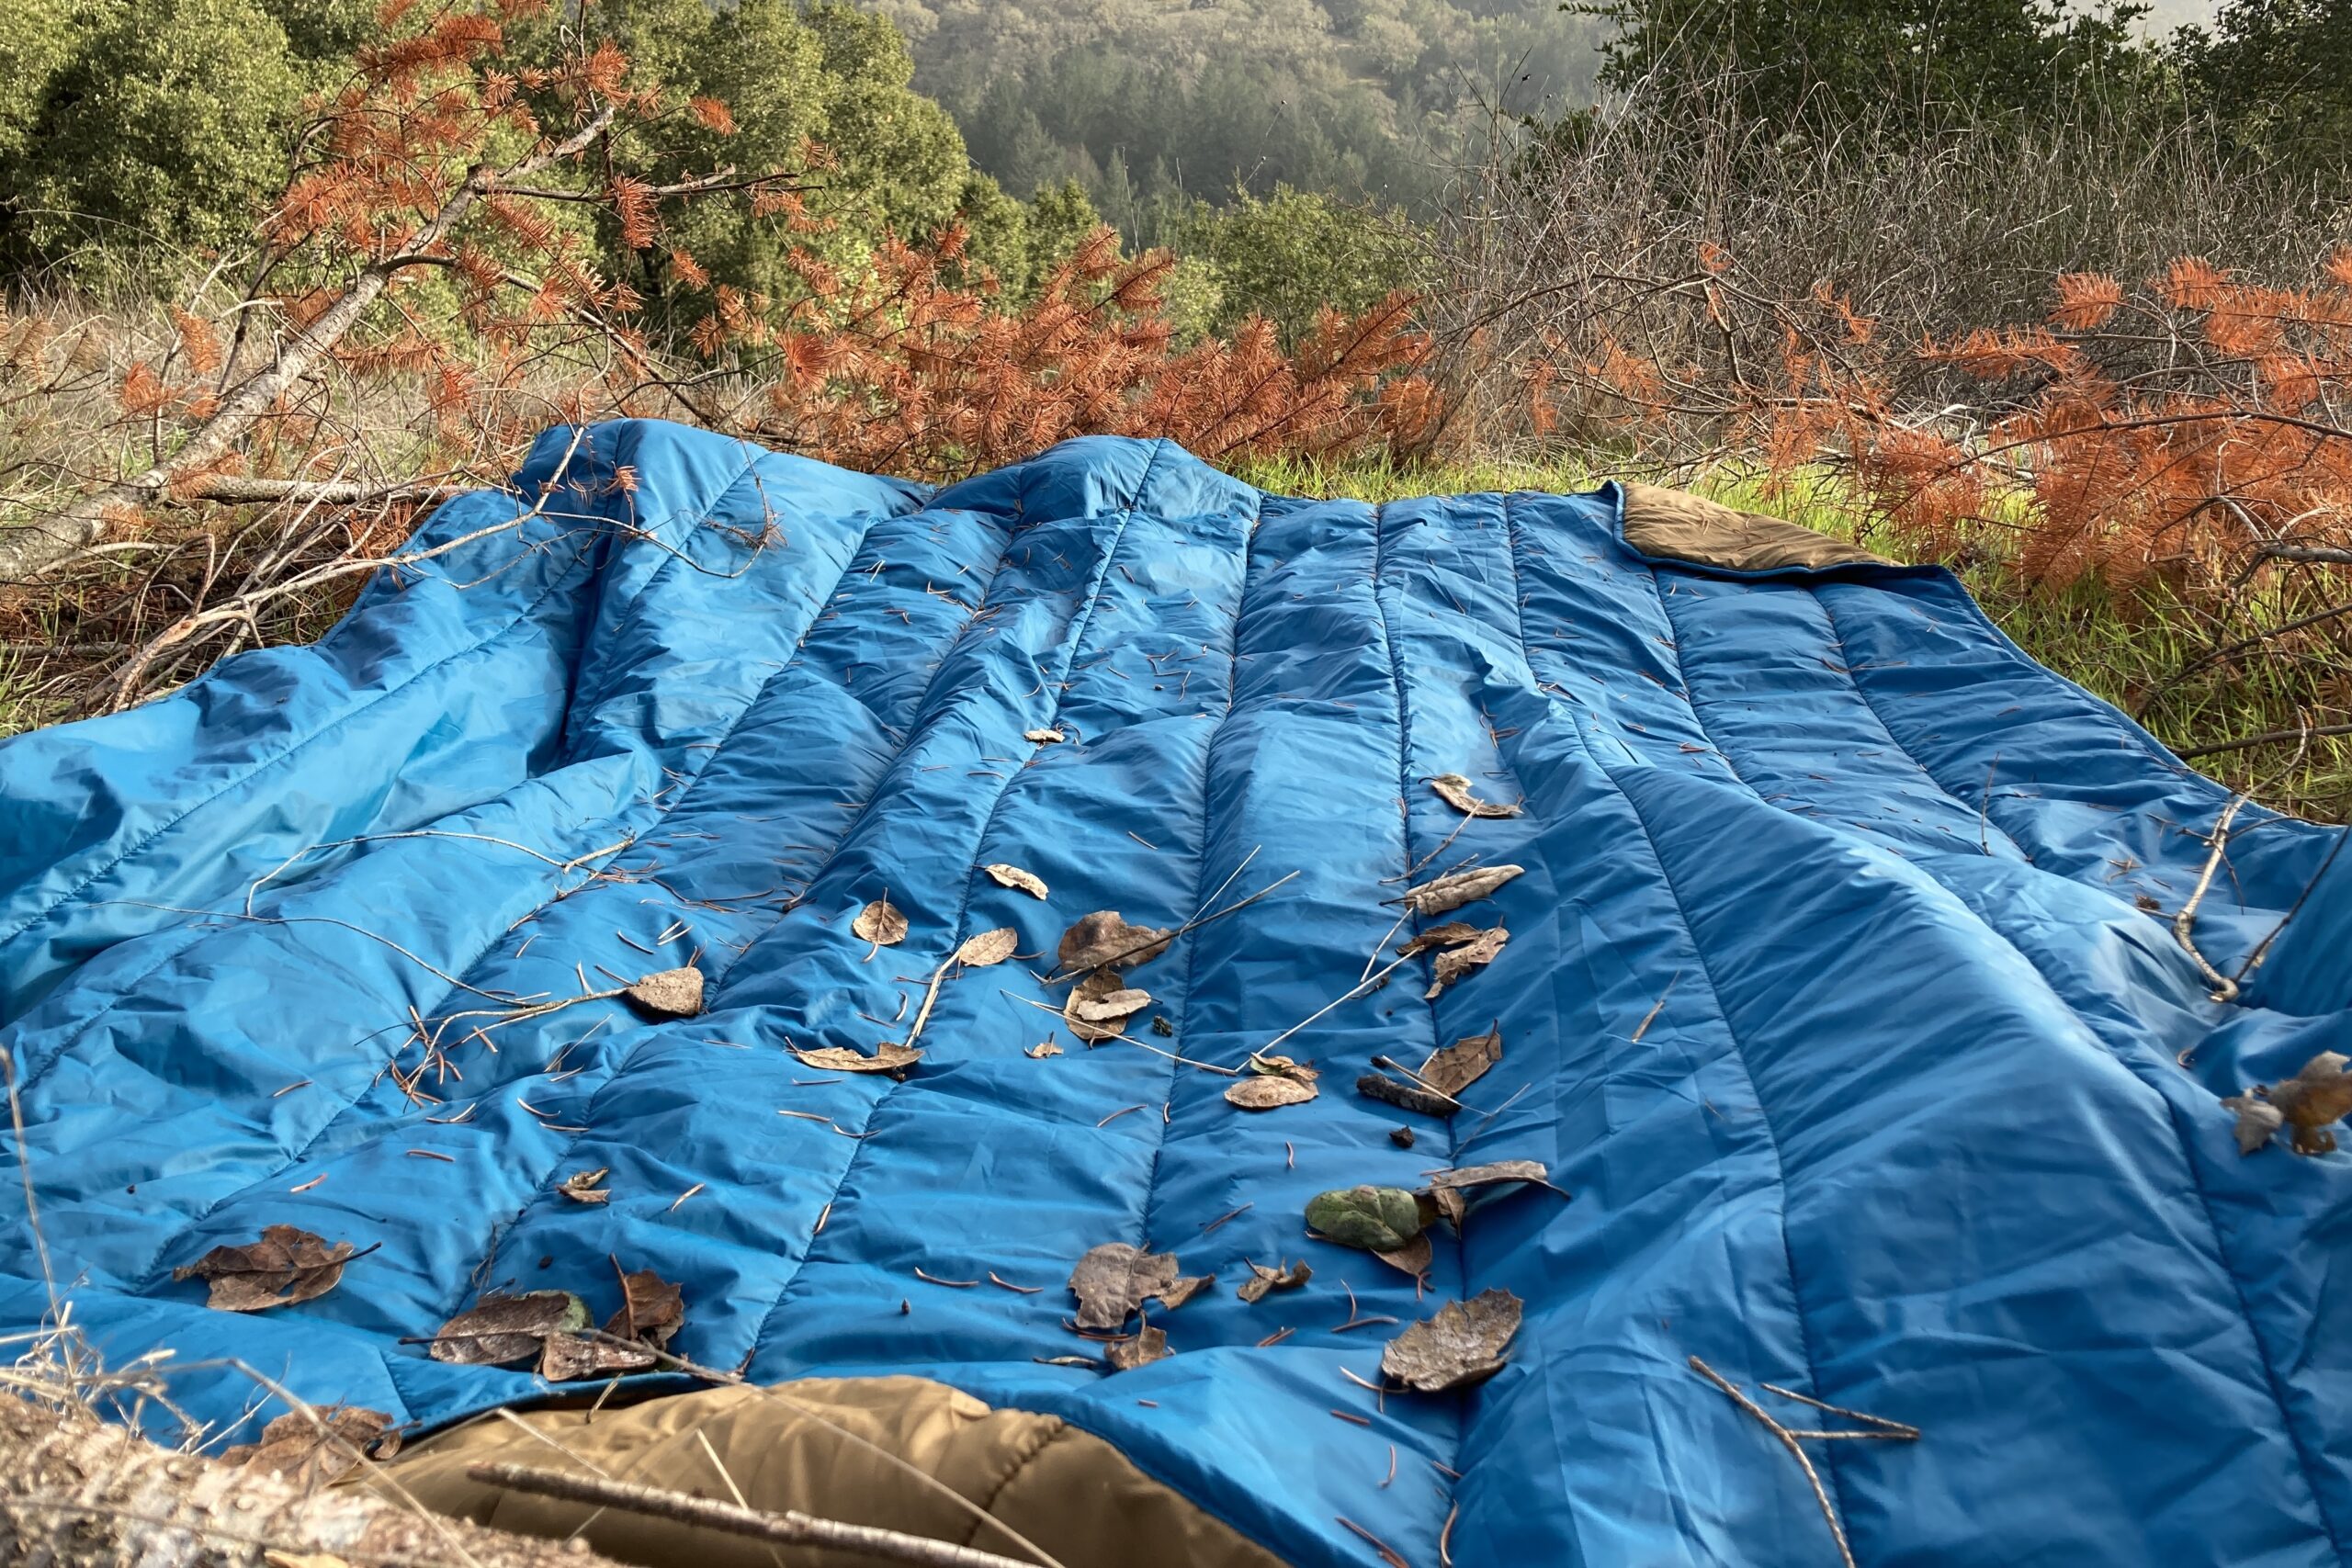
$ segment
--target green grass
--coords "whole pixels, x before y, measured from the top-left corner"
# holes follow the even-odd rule
[[[2033,658],[2130,713],[2175,750],[2188,750],[2254,734],[2296,729],[2304,714],[2326,714],[2340,723],[2346,696],[2343,659],[2326,649],[2270,654],[2190,670],[2206,650],[2315,608],[2311,601],[2256,595],[2228,627],[2159,586],[2124,595],[2088,582],[2060,590],[2031,584],[2017,568],[2015,530],[1988,525],[1952,566],[1990,618]],[[1335,465],[1283,460],[1242,465],[1238,477],[1277,492],[1377,502],[1425,494],[1505,491],[1589,491],[1609,476],[1609,468],[1572,458],[1544,465],[1487,459],[1417,468],[1386,461]],[[2344,821],[2352,810],[2352,736],[2315,739],[2299,763],[2291,741],[2199,757],[2194,764],[2232,787],[2256,792],[2267,804],[2319,820]],[[1823,477],[1814,503],[1765,495],[1754,481],[1721,476],[1693,487],[1736,506],[1791,518],[1838,537],[1856,537],[1855,513],[1837,502],[1834,479]],[[1869,548],[1901,558],[1902,551],[1881,537],[1865,536]]]

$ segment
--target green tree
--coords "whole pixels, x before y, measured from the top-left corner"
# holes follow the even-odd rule
[[[1222,209],[1198,202],[1179,228],[1179,248],[1205,264],[1219,295],[1212,326],[1224,332],[1252,314],[1265,316],[1280,329],[1286,343],[1295,343],[1326,307],[1354,315],[1416,280],[1419,250],[1405,213],[1279,186],[1271,197],[1260,197],[1242,190]]]
[[[2241,142],[2254,151],[2341,187],[2352,175],[2352,0],[2224,0],[2211,29],[2185,28],[2175,42],[2202,106]]]

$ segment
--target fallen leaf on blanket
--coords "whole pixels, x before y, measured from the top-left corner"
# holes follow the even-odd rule
[[[1474,901],[1487,898],[1508,882],[1522,874],[1523,868],[1514,864],[1467,870],[1444,875],[1409,889],[1403,896],[1403,903],[1411,912],[1425,916],[1448,913]]]
[[[1521,1325],[1523,1303],[1509,1291],[1490,1288],[1469,1301],[1444,1303],[1431,1318],[1413,1324],[1385,1348],[1380,1367],[1385,1376],[1418,1392],[1442,1393],[1467,1387],[1494,1375],[1506,1364],[1503,1351]]]
[[[616,1344],[607,1337],[560,1333],[549,1336],[544,1342],[537,1369],[540,1376],[554,1382],[607,1377],[621,1373],[650,1370],[658,1359],[650,1348],[636,1344]]]
[[[1224,1100],[1238,1108],[1249,1111],[1263,1111],[1312,1100],[1317,1097],[1318,1089],[1313,1080],[1277,1073],[1261,1073],[1237,1080],[1224,1091]]]
[[[1253,1073],[1281,1076],[1312,1083],[1319,1077],[1319,1070],[1283,1055],[1252,1052],[1246,1064]]]
[[[969,967],[983,967],[996,964],[1012,956],[1018,947],[1018,936],[1013,928],[1007,927],[983,931],[969,938],[957,948],[955,956],[956,962]]]
[[[2249,1154],[2266,1145],[2281,1128],[2291,1128],[2290,1146],[2297,1154],[2314,1155],[2333,1151],[2338,1145],[2329,1127],[2352,1111],[2352,1059],[2335,1052],[2324,1052],[2312,1056],[2296,1075],[2271,1086],[2256,1085],[2245,1093],[2222,1100],[2223,1107],[2237,1112],[2236,1134],[2242,1153]]]
[[[1164,1016],[1155,1016],[1151,1021],[1151,1031],[1157,1036],[1164,1038],[1172,1038],[1176,1032],[1172,1021]]]
[[[1447,987],[1475,969],[1492,962],[1509,939],[1509,931],[1499,925],[1486,931],[1476,941],[1441,953],[1436,961],[1432,984],[1425,993],[1425,999],[1433,999]]]
[[[1250,1262],[1250,1277],[1238,1287],[1238,1293],[1244,1302],[1254,1304],[1272,1292],[1298,1288],[1306,1283],[1312,1276],[1311,1267],[1304,1260],[1296,1264],[1272,1268]]]
[[[806,1050],[790,1046],[793,1055],[804,1065],[823,1070],[851,1073],[880,1073],[901,1074],[922,1058],[922,1049],[891,1042],[878,1043],[874,1055],[868,1055],[848,1047],[827,1047]]]
[[[1429,1087],[1442,1094],[1457,1097],[1500,1060],[1504,1050],[1498,1020],[1486,1034],[1458,1038],[1454,1043],[1432,1053],[1419,1075]]]
[[[322,1485],[356,1467],[363,1456],[389,1461],[398,1451],[401,1441],[390,1414],[356,1406],[337,1404],[317,1407],[313,1412],[289,1411],[266,1424],[255,1444],[233,1446],[220,1453],[220,1462],[277,1474],[300,1486]]]
[[[681,1286],[662,1279],[656,1271],[649,1269],[620,1273],[624,1304],[605,1325],[605,1335],[639,1341],[658,1349],[665,1348],[683,1324],[684,1311]]]
[[[1458,945],[1476,940],[1481,933],[1482,929],[1464,921],[1448,921],[1428,929],[1399,944],[1396,950],[1400,956],[1410,956],[1428,950]]]
[[[909,933],[910,926],[907,917],[884,897],[867,903],[852,922],[852,930],[854,935],[872,943],[876,949],[902,942]]]
[[[609,1168],[577,1172],[559,1184],[557,1190],[565,1197],[585,1204],[601,1204],[608,1201],[612,1193],[601,1185],[609,1174]]]
[[[1050,728],[1038,728],[1024,730],[1023,739],[1034,743],[1045,744],[1060,743],[1066,741],[1066,736],[1060,729]]]
[[[442,1325],[428,1350],[433,1359],[461,1365],[510,1365],[537,1355],[549,1336],[586,1331],[593,1320],[582,1299],[564,1291],[543,1291],[516,1294],[492,1293]]]
[[[1148,1300],[1156,1298],[1171,1311],[1214,1282],[1214,1276],[1182,1277],[1176,1255],[1152,1253],[1121,1242],[1094,1247],[1080,1258],[1069,1280],[1069,1288],[1080,1303],[1075,1321],[1080,1329],[1118,1329]]]
[[[1050,1040],[1035,1045],[1025,1048],[1023,1054],[1033,1059],[1043,1059],[1062,1055],[1064,1050],[1057,1043]]]
[[[1125,1021],[1150,1002],[1148,993],[1125,987],[1114,970],[1104,968],[1090,974],[1074,987],[1066,1001],[1063,1015],[1066,1022],[1080,1041],[1091,1044],[1116,1038],[1123,1032]]]
[[[1420,1233],[1424,1221],[1413,1194],[1401,1189],[1364,1185],[1323,1192],[1309,1201],[1304,1213],[1308,1226],[1330,1241],[1368,1251],[1394,1251]]]
[[[706,977],[698,968],[688,966],[647,974],[623,991],[626,998],[643,1011],[655,1017],[671,1018],[695,1017],[703,1011]]]
[[[192,1264],[175,1268],[174,1280],[202,1279],[210,1286],[207,1305],[215,1310],[251,1312],[314,1300],[338,1285],[345,1266],[356,1254],[347,1241],[329,1245],[316,1235],[291,1225],[273,1224],[265,1228],[259,1240],[249,1245],[215,1247]]]
[[[1446,773],[1430,780],[1434,792],[1449,805],[1471,817],[1498,818],[1520,816],[1521,807],[1515,804],[1486,802],[1476,798],[1470,779],[1456,773]]]
[[[1156,1326],[1145,1325],[1135,1336],[1109,1342],[1104,1346],[1104,1359],[1114,1371],[1123,1371],[1170,1357],[1165,1331]]]
[[[1087,972],[1109,966],[1125,968],[1148,962],[1165,952],[1174,934],[1170,930],[1130,925],[1117,911],[1108,910],[1088,913],[1071,925],[1060,940],[1057,953],[1063,974]]]
[[[1450,1118],[1462,1108],[1457,1102],[1434,1094],[1415,1085],[1377,1073],[1366,1073],[1358,1077],[1355,1087],[1358,1093],[1399,1108],[1440,1118]]]
[[[1375,1251],[1374,1257],[1419,1280],[1427,1275],[1432,1264],[1432,1248],[1428,1234],[1424,1231],[1398,1248]]]
[[[1049,896],[1046,884],[1033,873],[1009,863],[998,863],[984,866],[985,872],[1001,886],[1026,892],[1042,901]]]
[[[1033,1361],[1042,1364],[1092,1371],[1100,1370],[1102,1362],[1088,1358],[1072,1356],[1032,1357]]]
[[[1466,1209],[1466,1193],[1484,1187],[1519,1183],[1541,1186],[1566,1199],[1570,1195],[1549,1183],[1547,1168],[1534,1160],[1506,1160],[1430,1173],[1429,1187],[1422,1190],[1422,1195],[1458,1229]]]

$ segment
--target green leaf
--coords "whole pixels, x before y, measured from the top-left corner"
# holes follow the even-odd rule
[[[1306,1204],[1306,1220],[1312,1228],[1332,1242],[1370,1251],[1384,1252],[1398,1250],[1422,1231],[1423,1220],[1414,1195],[1403,1189],[1366,1186],[1324,1192]]]

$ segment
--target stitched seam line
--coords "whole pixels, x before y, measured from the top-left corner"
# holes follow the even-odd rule
[[[1165,437],[1156,441],[1132,496],[1119,513],[1119,521],[1091,580],[1081,613],[1077,616],[1055,681],[1050,683],[1055,694],[1047,727],[1057,723],[1069,675],[1093,622],[1103,587],[1136,508],[1148,491],[1150,476],[1169,444]],[[998,816],[1018,775],[1016,772],[1000,783],[989,810],[973,844],[974,864],[967,880],[953,931],[960,934],[977,878],[983,874],[978,864]],[[861,1161],[876,1118],[902,1083],[894,1079],[870,1104],[859,1129],[858,1142],[829,1194],[827,1207],[838,1200]],[[755,1355],[814,1250],[814,1237],[809,1249],[794,1264],[752,1337],[749,1354]]]
[[[1033,1428],[1012,1461],[983,1497],[970,1499],[986,1517],[967,1517],[961,1544],[972,1548],[983,1529],[997,1517],[997,1506],[1004,1492],[1055,1442],[1072,1430],[1057,1416],[1035,1416],[1043,1424]]]
[[[1593,750],[1581,724],[1569,725],[1589,762],[1616,792],[1641,831],[1661,886],[1671,903],[1706,985],[1713,1010],[1757,1103],[1759,1123],[1771,1155],[1780,1200],[1776,1213],[1792,1316],[1810,1388],[1820,1397],[1821,1384],[1794,1262],[1788,1224],[1788,1166],[1768,1107],[1736,1028],[1732,1025],[1707,954],[1658,849],[1656,836],[1637,803]],[[1850,1530],[1852,1517],[1844,1499],[1839,1469],[1833,1454],[1825,1450],[1820,1461],[1841,1518]],[[1520,585],[1520,530],[1512,521],[1506,502],[1505,517],[1510,541],[1510,561],[1515,589]],[[1522,602],[1519,631],[1522,654],[1533,664],[1526,644]]]
[[[1225,709],[1216,721],[1204,754],[1201,788],[1200,840],[1191,904],[1195,916],[1205,912],[1202,907],[1213,834],[1210,815],[1210,798],[1217,748],[1227,734],[1238,695],[1238,664],[1241,625],[1247,615],[1255,545],[1267,495],[1260,491],[1243,540],[1242,567],[1229,637],[1228,685]],[[1156,1142],[1138,1216],[1137,1246],[1148,1247],[1159,1173],[1171,1125],[1164,1120]],[[1200,941],[1196,931],[1185,939],[1185,969],[1178,1011],[1180,1048],[1186,1043]],[[1171,1059],[1168,1065],[1163,1104],[1170,1102],[1181,1065]]]

